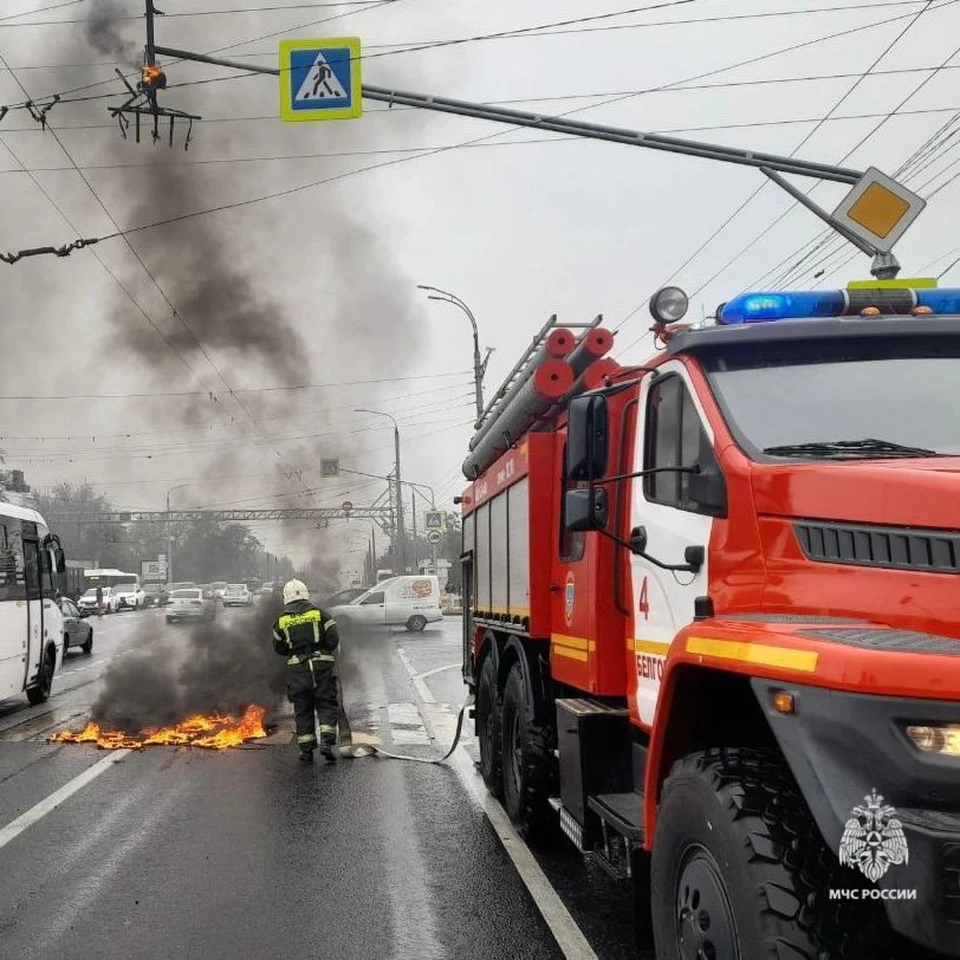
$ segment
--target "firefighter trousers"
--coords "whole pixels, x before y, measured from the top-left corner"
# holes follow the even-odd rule
[[[338,718],[340,709],[338,693],[338,683],[334,663],[327,661],[309,661],[311,662],[287,667],[286,686],[287,695],[294,707],[297,742],[301,750],[310,751],[317,747],[316,726],[319,722],[321,743],[335,744]]]

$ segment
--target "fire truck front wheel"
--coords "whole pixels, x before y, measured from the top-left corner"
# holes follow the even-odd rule
[[[725,960],[777,960],[787,956],[801,960],[881,960],[889,955],[865,940],[884,925],[862,914],[863,906],[850,900],[828,901],[828,890],[851,885],[834,856],[827,851],[795,783],[774,750],[735,748],[694,753],[678,761],[665,781],[654,839],[651,868],[652,916],[657,956]]]
[[[554,791],[553,731],[547,724],[537,722],[533,703],[529,702],[520,663],[514,663],[509,672],[504,691],[501,712],[503,787],[505,810],[520,833],[529,839],[546,840],[551,834],[554,821],[548,803],[549,798]]]
[[[497,685],[497,666],[493,654],[488,654],[483,660],[477,683],[476,706],[476,729],[479,746],[481,775],[489,791],[497,798],[502,797],[502,787],[500,707]]]

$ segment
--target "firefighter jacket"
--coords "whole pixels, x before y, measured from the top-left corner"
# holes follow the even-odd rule
[[[286,605],[282,614],[275,622],[272,635],[274,649],[280,655],[287,656],[287,666],[293,668],[310,669],[312,663],[322,662],[335,663],[335,653],[339,644],[339,636],[335,620],[308,600],[299,600]]]

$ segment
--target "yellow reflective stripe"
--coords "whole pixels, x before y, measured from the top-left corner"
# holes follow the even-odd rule
[[[818,653],[813,651],[748,642],[693,637],[689,637],[686,642],[686,652],[693,654],[803,672],[816,672],[818,660]]]
[[[297,736],[297,743],[304,743],[315,742],[316,738],[315,734],[305,734]]]
[[[586,651],[593,651],[597,648],[595,641],[584,638],[553,633],[551,636],[552,643],[556,646],[575,650]]]
[[[280,630],[286,631],[293,627],[316,622],[320,620],[320,611],[315,609],[306,611],[301,614],[285,614],[280,617],[277,624]]]
[[[554,654],[566,658],[582,662],[588,662],[588,652],[559,646],[554,646],[553,649]]]
[[[317,654],[313,655],[311,659],[316,660],[327,662],[334,662],[336,658],[332,655],[326,654]]]
[[[328,724],[320,724],[319,727],[321,734],[326,733],[333,733],[336,731],[336,727]]]
[[[646,640],[633,638],[627,641],[627,648],[637,653],[643,653],[662,656],[666,656],[669,651],[670,645],[669,641]]]

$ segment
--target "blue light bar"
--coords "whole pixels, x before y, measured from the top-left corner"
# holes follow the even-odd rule
[[[749,293],[740,295],[724,305],[718,318],[719,322],[725,325],[771,321],[775,320],[841,316],[846,306],[846,299],[842,291],[813,292]]]
[[[921,289],[916,291],[918,306],[929,307],[936,314],[960,314],[960,289]]]
[[[811,319],[861,315],[866,308],[887,316],[909,316],[917,308],[924,308],[937,315],[960,314],[960,289],[893,288],[886,286],[878,289],[862,288],[834,291],[771,292],[754,292],[742,294],[723,305],[718,312],[717,322],[722,325],[733,325],[796,319]]]

